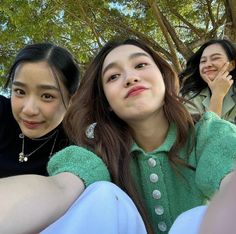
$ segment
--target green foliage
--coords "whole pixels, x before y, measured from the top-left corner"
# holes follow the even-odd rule
[[[110,39],[116,36],[122,37],[133,36],[139,37],[145,40],[149,43],[172,63],[172,57],[170,53],[170,49],[162,32],[159,26],[158,21],[153,11],[153,7],[148,0],[121,0],[115,1],[103,0],[95,0],[91,1],[85,0],[69,0],[65,1],[59,0],[2,0],[0,6],[0,77],[4,77],[12,62],[18,50],[27,44],[36,42],[49,41],[65,47],[71,51],[78,60],[83,70],[86,65],[102,45]],[[189,50],[192,51],[203,41],[216,36],[222,33],[225,14],[224,0],[157,0],[152,2],[158,6],[162,14],[169,23],[169,33],[175,33],[171,37],[176,47],[176,53],[180,59],[182,64],[189,54]],[[187,48],[180,50],[177,44],[178,40],[185,43]],[[209,12],[209,3],[211,7]]]

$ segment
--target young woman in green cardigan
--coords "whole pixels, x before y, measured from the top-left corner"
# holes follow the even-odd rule
[[[177,76],[168,63],[142,41],[130,39],[119,42],[110,42],[104,46],[89,66],[82,80],[78,92],[73,98],[71,106],[66,115],[65,126],[71,139],[76,145],[67,147],[53,156],[48,165],[48,171],[51,177],[27,176],[22,176],[0,180],[1,207],[0,228],[4,223],[5,233],[19,233],[18,230],[33,233],[40,231],[65,213],[62,217],[47,228],[42,233],[76,233],[167,233],[177,216],[184,211],[203,204],[224,184],[233,169],[236,156],[236,127],[232,124],[219,118],[215,113],[206,112],[196,125],[191,116],[184,106],[182,98],[178,96],[178,80]],[[77,199],[72,207],[66,212],[67,208]],[[89,230],[84,229],[85,225]]]

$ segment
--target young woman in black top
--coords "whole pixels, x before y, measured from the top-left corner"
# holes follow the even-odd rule
[[[12,66],[9,71],[8,78],[5,88],[10,89],[10,99],[0,95],[0,177],[4,177],[23,174],[32,174],[47,175],[46,165],[52,154],[67,146],[69,142],[62,128],[62,121],[67,110],[69,103],[71,97],[77,89],[79,81],[79,68],[73,56],[64,48],[48,43],[40,43],[27,46],[19,51]]]

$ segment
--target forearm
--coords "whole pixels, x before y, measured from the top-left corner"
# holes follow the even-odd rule
[[[231,181],[235,175],[235,171],[228,173],[222,180],[220,184],[219,190],[225,190],[225,186],[227,188],[228,185]]]
[[[84,188],[82,181],[78,178],[70,173],[62,173],[52,177],[46,177],[34,175],[28,175],[11,177],[0,180],[0,233],[5,234],[10,234],[37,233],[39,232],[57,219],[67,210],[76,198],[80,195]]]
[[[227,183],[225,183],[223,187],[222,186],[217,194],[216,194],[211,202],[203,219],[200,230],[200,234],[223,234],[221,233],[228,234],[235,233],[236,227],[235,217],[236,215],[236,204],[235,200],[236,188],[236,172],[233,172],[228,179]]]
[[[210,101],[209,107],[208,110],[214,112],[221,117],[223,104],[224,96],[222,96],[215,94],[217,95],[212,95]]]

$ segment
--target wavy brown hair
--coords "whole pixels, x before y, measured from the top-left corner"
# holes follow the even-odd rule
[[[68,111],[64,120],[64,125],[68,135],[74,143],[91,150],[103,159],[109,170],[112,181],[124,190],[134,201],[145,223],[148,233],[153,233],[152,227],[149,223],[143,202],[136,189],[130,173],[130,162],[133,156],[129,153],[132,142],[132,136],[128,125],[113,112],[110,111],[108,102],[104,94],[102,84],[102,69],[104,60],[109,53],[115,48],[122,45],[133,45],[138,47],[150,54],[160,70],[162,74],[166,88],[164,110],[166,116],[169,122],[175,123],[177,130],[177,135],[176,140],[168,155],[169,161],[176,165],[180,164],[191,168],[191,166],[180,160],[177,156],[178,152],[185,144],[188,138],[192,135],[193,127],[193,122],[191,117],[182,103],[182,98],[178,97],[178,77],[169,64],[147,45],[141,41],[136,39],[129,39],[122,41],[112,41],[107,43],[100,51],[88,67],[82,80],[78,91],[73,98],[72,103]],[[95,139],[88,139],[85,133],[88,126],[95,121],[97,124],[94,131]]]

